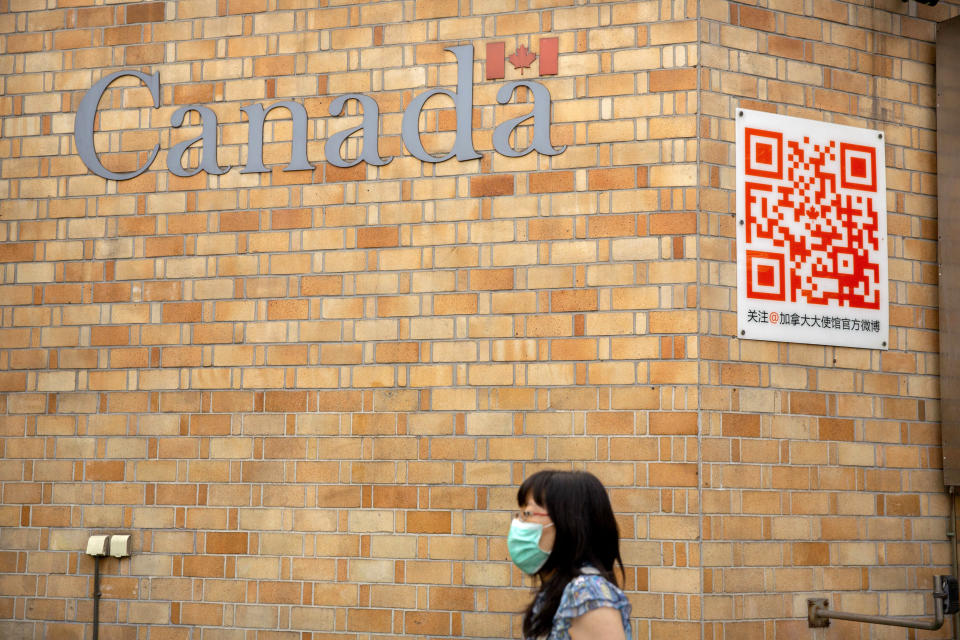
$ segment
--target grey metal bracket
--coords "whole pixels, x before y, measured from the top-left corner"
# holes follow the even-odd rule
[[[828,627],[831,619],[837,619],[865,623],[904,627],[928,630],[937,630],[944,624],[945,614],[957,613],[957,597],[958,583],[956,577],[943,575],[936,578],[933,593],[934,601],[935,617],[933,621],[926,621],[895,617],[860,614],[830,610],[828,600],[820,598],[808,598],[808,628],[819,628]]]
[[[818,611],[827,611],[829,606],[829,600],[821,598],[812,598],[808,600],[808,628],[822,628],[830,626],[830,619],[819,614]]]

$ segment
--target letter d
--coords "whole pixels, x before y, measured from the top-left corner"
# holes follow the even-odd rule
[[[455,155],[460,162],[480,158],[472,144],[473,72],[473,45],[464,45],[444,49],[452,52],[457,60],[457,92],[446,89],[436,88],[423,92],[413,99],[405,110],[402,118],[401,135],[404,144],[412,155],[425,162],[437,163],[446,161]],[[442,93],[453,99],[456,113],[456,134],[453,150],[442,156],[433,156],[425,151],[420,137],[419,120],[424,105],[429,98]]]

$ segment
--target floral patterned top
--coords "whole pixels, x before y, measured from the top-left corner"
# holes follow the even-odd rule
[[[569,582],[565,588],[553,622],[553,626],[547,640],[570,640],[569,630],[574,619],[591,610],[602,607],[613,607],[619,611],[623,624],[626,638],[630,640],[632,633],[630,622],[631,605],[622,590],[601,576],[594,567],[585,567],[580,575]]]

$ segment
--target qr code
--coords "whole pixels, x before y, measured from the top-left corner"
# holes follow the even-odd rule
[[[880,212],[886,210],[882,192],[878,188],[878,166],[882,167],[882,145],[871,146],[823,136],[747,127],[742,151],[745,245],[747,299],[864,309],[880,309],[883,280],[880,263],[884,260],[885,242],[881,239]]]

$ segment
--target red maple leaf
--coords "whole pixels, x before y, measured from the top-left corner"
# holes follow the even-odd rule
[[[537,56],[537,55],[529,51],[524,45],[520,45],[517,49],[515,53],[508,57],[508,59],[515,68],[521,69],[521,75],[523,68],[529,68]]]

